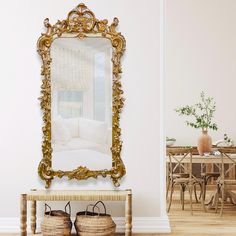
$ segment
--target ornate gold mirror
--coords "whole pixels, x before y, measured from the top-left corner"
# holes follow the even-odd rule
[[[39,175],[46,183],[46,187],[49,187],[54,177],[82,180],[84,179],[110,176],[115,186],[119,186],[119,181],[125,174],[125,168],[120,156],[122,145],[121,138],[121,130],[119,126],[120,115],[124,102],[120,79],[121,69],[120,61],[125,49],[125,40],[121,33],[115,32],[119,21],[116,17],[110,26],[107,20],[98,20],[93,13],[82,3],[69,13],[66,20],[59,21],[54,25],[49,24],[49,19],[45,19],[44,24],[47,29],[38,40],[38,51],[43,61],[42,70],[43,80],[40,100],[43,113],[43,142],[42,147],[43,157],[38,168]]]

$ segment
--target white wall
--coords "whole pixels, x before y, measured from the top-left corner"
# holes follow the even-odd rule
[[[42,121],[38,98],[40,94],[40,87],[41,83],[40,72],[41,62],[36,51],[36,43],[38,38],[43,30],[43,20],[48,16],[53,24],[59,19],[64,19],[69,11],[80,2],[71,0],[30,0],[12,1],[4,1],[0,8],[1,32],[0,56],[1,64],[1,88],[0,98],[1,118],[0,127],[0,156],[1,160],[0,171],[0,187],[1,191],[0,202],[0,217],[19,217],[19,194],[34,188],[44,188],[43,182],[38,178],[37,167],[41,157],[41,131]],[[121,122],[123,137],[123,157],[127,170],[127,175],[122,182],[120,189],[132,188],[134,194],[133,213],[134,217],[162,217],[161,208],[165,210],[164,195],[159,173],[163,169],[160,165],[160,137],[159,133],[160,127],[160,119],[159,92],[160,88],[159,45],[160,36],[159,31],[159,1],[153,0],[146,5],[136,0],[117,0],[113,1],[106,0],[84,1],[96,14],[99,19],[107,18],[111,22],[114,16],[120,17],[120,30],[127,39],[127,50],[123,62],[123,74],[122,78],[126,102]],[[101,179],[97,181],[92,179],[88,181],[53,181],[51,189],[114,189],[110,179]],[[122,216],[124,212],[124,207],[113,208],[122,204],[118,203],[114,205],[109,204],[109,211],[116,216]],[[73,204],[73,209],[78,210],[79,205]]]
[[[166,94],[166,112],[167,136],[174,137],[177,139],[177,144],[184,145],[196,145],[196,141],[201,131],[186,126],[184,117],[178,117],[174,109],[179,106],[191,104],[197,102],[200,92],[204,91],[210,96],[214,97],[216,102],[216,109],[215,120],[219,127],[219,131],[209,131],[214,141],[222,138],[224,133],[226,133],[233,138],[236,145],[236,127],[235,123],[236,117],[236,110],[235,105],[236,97],[235,93],[236,83],[236,29],[235,25],[236,19],[236,0],[231,0],[167,0],[166,12],[167,28],[166,26],[167,48],[166,63],[167,67]]]

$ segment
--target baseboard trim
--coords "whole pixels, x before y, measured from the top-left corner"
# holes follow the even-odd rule
[[[133,220],[133,232],[136,233],[168,233],[171,231],[170,228],[169,220],[167,216],[163,216],[165,217],[134,217]],[[20,219],[18,218],[0,218],[0,233],[18,233],[20,230]],[[113,218],[117,226],[117,232],[122,234],[125,230],[125,221],[124,217],[115,217]],[[30,219],[28,219],[28,229],[30,233]],[[36,224],[40,225],[40,218]],[[73,218],[72,221],[74,220]]]
[[[166,216],[164,217],[134,217],[133,220],[132,224],[133,226],[133,233],[170,233],[171,231],[169,222],[169,218]],[[114,220],[117,226],[117,232],[119,233],[123,233],[125,230],[125,221],[123,217],[118,217],[120,218],[114,218]]]

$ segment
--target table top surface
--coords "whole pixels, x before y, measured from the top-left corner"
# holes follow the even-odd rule
[[[192,163],[217,163],[217,164],[221,163],[221,157],[219,156],[207,156],[193,155],[192,158]],[[188,156],[182,160],[180,159],[184,157],[182,156],[175,156],[174,158],[172,157],[171,161],[172,163],[176,163],[181,160],[182,163],[189,163],[190,161],[190,157]],[[223,157],[225,165],[226,164],[233,164],[232,160],[228,159],[230,158],[224,157]],[[236,154],[232,155],[230,155],[231,159],[233,159],[235,162],[236,160]],[[167,155],[166,162],[169,163],[170,161],[169,159]]]
[[[168,151],[175,150],[179,150],[190,149],[192,150],[192,154],[194,155],[198,155],[198,148],[195,146],[167,146],[166,149]],[[236,156],[236,146],[227,147],[223,146],[222,147],[218,146],[213,146],[212,149],[212,151],[217,151],[221,150],[221,151],[226,153],[235,154]]]
[[[85,201],[95,200],[120,201],[125,200],[127,196],[132,194],[132,190],[128,189],[129,190],[33,190],[28,193],[27,194],[26,192],[27,200],[46,201],[80,201],[78,200]]]
[[[198,154],[198,152],[197,147],[174,146],[170,147],[167,147],[167,151],[176,150],[182,150],[190,148],[192,149],[192,163],[214,163],[218,164],[221,163],[221,155],[212,155],[202,156]],[[235,146],[233,147],[216,147],[212,148],[212,151],[216,151],[220,150],[228,154],[232,160],[231,160],[227,157],[223,155],[224,163],[229,164],[234,162],[231,161],[236,161],[236,148]],[[174,155],[174,153],[172,159],[171,159],[173,163],[177,163],[179,161],[183,158],[183,155]],[[190,158],[191,157],[187,156],[180,162],[184,163],[188,163],[190,162]],[[166,162],[169,163],[170,161],[167,154]]]

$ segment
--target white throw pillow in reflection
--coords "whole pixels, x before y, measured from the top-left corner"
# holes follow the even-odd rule
[[[52,122],[52,143],[64,144],[69,141],[72,137],[70,131],[65,125],[62,118],[58,118]]]
[[[63,120],[63,125],[69,130],[72,138],[79,137],[79,119],[77,118],[66,118],[64,119],[63,117],[62,122]]]
[[[79,137],[87,140],[95,142],[95,143],[104,144],[106,143],[107,134],[107,130],[108,128],[107,123],[93,120],[89,119],[79,118]]]

